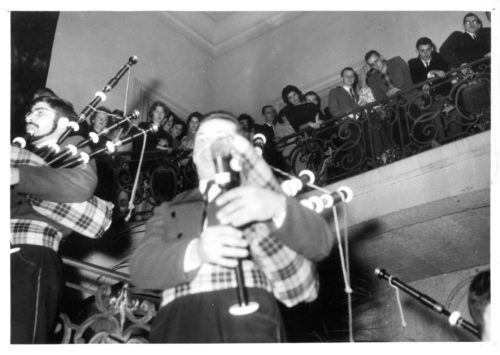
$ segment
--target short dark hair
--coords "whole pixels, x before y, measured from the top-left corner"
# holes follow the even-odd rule
[[[93,124],[98,113],[103,112],[107,113],[108,114],[107,117],[108,118],[106,126],[109,123],[110,119],[111,110],[104,106],[100,106],[95,110],[93,111],[90,117],[90,122]]]
[[[43,102],[49,105],[53,109],[55,110],[58,115],[58,118],[62,117],[66,117],[71,121],[77,121],[78,119],[77,115],[72,104],[68,101],[56,96],[40,96],[32,101],[30,107],[31,109],[37,102]]]
[[[186,122],[188,126],[193,118],[197,118],[200,122],[203,116],[200,112],[197,111],[190,113],[186,121]]]
[[[368,51],[365,55],[365,62],[367,62],[369,58],[370,58],[374,55],[375,55],[380,58],[381,56],[379,52],[375,50],[372,50]]]
[[[433,48],[435,48],[434,41],[433,43],[429,37],[419,37],[421,38],[417,39],[417,43],[415,44],[415,48],[419,49],[418,48],[418,47],[423,46],[429,45],[430,46]]]
[[[174,115],[174,120],[172,126],[173,127],[180,124],[182,128],[180,136],[176,139],[180,139],[179,140],[184,136],[186,135],[187,131],[187,124],[181,119],[175,116]]]
[[[155,101],[151,106],[148,112],[148,118],[152,118],[152,115],[155,109],[159,106],[161,106],[163,109],[165,113],[165,118],[168,118],[171,113],[171,111],[165,103],[161,101]]]
[[[243,113],[238,116],[237,121],[240,122],[244,120],[246,120],[250,129],[253,127],[255,121],[254,120],[249,114]]]
[[[303,100],[303,95],[302,93],[296,86],[292,85],[288,85],[284,87],[282,91],[282,97],[283,101],[287,104],[290,104],[288,100],[288,96],[291,92],[295,92],[298,94],[301,101]]]
[[[341,72],[341,77],[343,77],[344,73],[349,70],[356,74],[355,70],[351,67],[346,67],[342,69]]]
[[[268,105],[264,105],[261,110],[261,114],[264,115],[265,113],[266,108],[270,107],[271,108],[276,111],[274,107],[275,106],[273,106],[269,104]]]
[[[480,19],[475,13],[470,12],[466,14],[463,19],[463,25],[465,25],[466,19],[467,17],[471,17],[472,16],[476,17],[476,18],[481,26],[482,26],[482,21]]]
[[[289,109],[288,106],[285,106],[281,109],[280,109],[277,115],[277,122],[281,124],[285,123],[284,122],[284,118],[286,118],[288,109]]]
[[[57,97],[57,96],[52,89],[45,87],[44,87],[36,90],[33,96],[33,98],[35,98],[43,96],[52,96]]]
[[[314,91],[309,91],[304,94],[304,97],[306,97],[310,95],[311,95],[315,96],[318,102],[318,107],[321,107],[321,99],[318,94]]]
[[[468,299],[468,304],[469,312],[473,320],[478,326],[481,333],[483,332],[484,326],[484,318],[483,320],[484,311],[488,304],[490,304],[491,293],[490,286],[490,270],[486,270],[477,274],[473,279],[471,283],[469,288]]]

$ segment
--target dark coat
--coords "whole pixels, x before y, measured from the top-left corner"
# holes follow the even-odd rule
[[[429,66],[430,67],[426,68],[419,56],[415,58],[409,60],[408,64],[409,64],[410,72],[414,85],[425,81],[429,79],[427,74],[432,70],[441,70],[445,72],[449,71],[449,66],[439,53],[433,53],[430,60]],[[432,92],[443,94],[447,94],[450,89],[450,85],[445,84],[440,86],[437,90],[432,90]],[[437,80],[432,83],[432,85],[436,85],[443,80]]]
[[[490,28],[483,28],[476,32],[476,41],[468,33],[457,31],[453,32],[443,43],[440,48],[439,51],[444,59],[452,68],[456,68],[465,63],[469,63],[484,57],[486,54],[491,52],[491,33]]]

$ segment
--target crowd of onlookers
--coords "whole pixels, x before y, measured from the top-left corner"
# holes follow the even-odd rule
[[[314,130],[325,126],[322,122],[340,122],[346,119],[360,117],[351,113],[370,103],[399,95],[407,99],[418,93],[414,85],[425,82],[419,89],[429,95],[445,97],[451,89],[451,85],[447,80],[447,73],[451,70],[484,57],[489,57],[491,46],[490,27],[484,28],[478,16],[469,12],[463,19],[464,31],[455,31],[443,42],[438,51],[432,40],[426,37],[419,38],[416,42],[417,57],[411,59],[407,62],[398,56],[388,59],[376,50],[369,50],[365,56],[365,64],[358,73],[353,67],[346,67],[341,70],[341,85],[331,89],[328,95],[328,102],[323,109],[320,97],[316,92],[310,91],[304,94],[297,86],[291,85],[284,86],[281,95],[284,104],[278,112],[273,105],[267,104],[261,108],[263,123],[259,124],[248,113],[242,113],[238,118],[243,132],[251,139],[256,134],[261,133],[265,138],[263,157],[272,165],[282,168],[286,167],[285,159],[293,148],[293,143],[278,150],[273,146],[279,139],[305,129]],[[153,123],[157,126],[158,130],[147,135],[145,151],[158,150],[169,153],[182,150],[188,153],[193,149],[194,135],[198,127],[202,114],[194,111],[184,120],[172,111],[161,101],[155,101],[150,107],[146,121],[132,122],[104,134],[97,144],[101,146],[108,140],[115,140],[147,128]],[[123,111],[117,110],[112,111],[104,106],[99,106],[82,126],[79,134],[86,136],[91,131],[99,133],[123,117]],[[374,154],[378,157],[393,145],[394,137],[390,127],[384,126],[383,122],[374,139],[376,148]],[[142,139],[138,139],[117,149],[123,151],[141,152],[143,143]],[[437,133],[435,144],[443,140],[445,135],[441,124],[436,120],[435,125]],[[443,109],[454,109],[450,102],[445,100]],[[463,71],[475,70],[473,66]]]
[[[305,129],[317,129],[324,126],[323,122],[335,122],[358,117],[350,113],[370,103],[399,95],[407,99],[423,92],[427,95],[445,97],[451,88],[447,75],[450,70],[490,55],[491,45],[490,27],[484,28],[477,14],[469,13],[463,19],[464,31],[454,31],[441,45],[438,52],[437,47],[430,38],[422,37],[417,40],[415,45],[418,55],[407,62],[398,56],[387,59],[376,50],[370,50],[365,55],[365,64],[358,73],[353,67],[346,67],[341,70],[342,84],[329,91],[327,105],[322,109],[320,96],[315,92],[311,91],[304,93],[296,86],[288,85],[283,88],[281,95],[284,105],[278,112],[273,105],[267,104],[261,108],[263,123],[259,124],[248,113],[242,113],[238,118],[242,129],[250,139],[256,134],[261,133],[266,139],[263,152],[264,158],[270,163],[278,167],[285,167],[284,159],[294,147],[290,145],[278,152],[273,145],[279,139]],[[170,151],[174,149],[191,149],[194,133],[201,115],[197,112],[190,114],[185,124],[161,102],[154,102],[148,116],[151,121],[159,124],[162,128],[148,138],[148,149],[160,149]],[[391,128],[382,126],[375,138],[376,151],[377,155],[382,154],[394,144],[401,144],[403,142],[395,142]],[[435,125],[437,133],[433,143],[438,144],[446,138],[441,123],[436,120]],[[445,100],[441,109],[453,110],[451,102]],[[464,73],[472,71],[475,67],[469,67]],[[416,89],[416,84],[423,84]]]

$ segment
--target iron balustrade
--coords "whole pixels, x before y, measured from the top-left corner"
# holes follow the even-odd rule
[[[353,110],[343,116],[325,120],[319,129],[310,128],[284,137],[276,143],[276,148],[281,151],[290,150],[287,159],[291,173],[296,174],[305,168],[313,171],[319,178],[319,185],[332,183],[419,153],[432,148],[490,129],[490,58],[484,58],[446,73],[445,79],[431,78],[389,98],[379,100]]]
[[[59,335],[60,342],[65,344],[72,343],[78,344],[89,343],[146,343],[152,321],[156,315],[160,301],[160,294],[148,291],[136,289],[131,286],[129,275],[96,265],[63,256],[62,260],[65,265],[99,275],[99,279],[106,277],[118,283],[110,285],[103,282],[98,284],[95,289],[68,282],[66,282],[66,286],[85,293],[94,294],[92,303],[81,304],[86,309],[85,316],[81,319],[72,321],[66,313],[61,313],[55,335]]]
[[[431,78],[391,97],[370,103],[349,112],[343,116],[324,121],[319,129],[309,128],[284,137],[274,143],[278,152],[287,152],[286,160],[289,172],[296,175],[305,168],[315,172],[318,186],[329,184],[379,167],[459,139],[490,129],[490,59],[486,58],[447,72],[445,79]],[[183,191],[198,185],[195,168],[188,151],[177,150],[171,153],[163,151],[146,152],[141,170],[137,192],[134,201],[136,216],[149,215],[153,207]],[[108,185],[104,190],[115,204],[119,215],[125,215],[138,163],[138,153],[117,153],[111,156],[97,157],[97,162],[101,161],[100,182]]]

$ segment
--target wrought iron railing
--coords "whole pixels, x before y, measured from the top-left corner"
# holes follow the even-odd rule
[[[287,158],[292,173],[297,173],[306,168],[312,170],[320,179],[320,185],[334,182],[416,154],[440,145],[490,129],[490,62],[488,57],[448,72],[445,79],[433,78],[400,92],[396,96],[374,102],[351,111],[342,117],[325,121],[319,129],[309,129],[285,137],[275,146],[282,151],[287,148],[291,151]]]
[[[110,280],[112,284],[104,282],[97,284],[93,287],[85,287],[78,284],[66,282],[66,286],[87,294],[92,294],[91,303],[82,303],[80,313],[84,315],[72,320],[66,313],[61,313],[56,331],[61,343],[67,344],[72,343],[78,344],[91,343],[147,343],[147,339],[150,329],[150,325],[158,310],[160,298],[159,294],[137,289],[131,287],[130,277],[126,274],[88,263],[63,256],[63,264],[98,275],[102,281],[102,276]]]
[[[351,111],[342,117],[325,121],[319,129],[307,129],[282,138],[275,145],[278,151],[288,152],[286,158],[289,170],[294,175],[305,169],[310,169],[316,174],[319,185],[327,184],[353,176],[419,153],[437,146],[490,129],[490,59],[482,59],[448,72],[445,79],[430,79],[399,93],[393,97],[377,101]],[[146,153],[140,175],[137,193],[134,200],[135,215],[149,214],[153,206],[170,199],[178,193],[197,185],[197,179],[193,163],[187,151],[169,153],[157,151]],[[100,158],[103,169],[111,169],[108,173],[111,179],[99,179],[113,185],[105,191],[112,191],[112,200],[116,202],[118,214],[125,214],[137,167],[138,155],[131,153],[119,153],[109,157]]]

